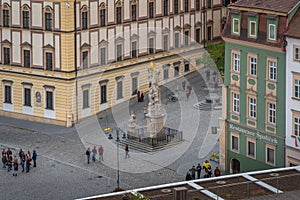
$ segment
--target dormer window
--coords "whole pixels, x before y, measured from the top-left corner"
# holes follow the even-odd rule
[[[269,29],[268,27],[269,32],[268,37],[269,40],[276,40],[276,25],[274,24],[269,24]]]
[[[249,28],[249,36],[252,37],[256,37],[256,22],[254,21],[250,21]]]
[[[240,31],[239,23],[239,19],[235,18],[233,18],[233,22],[232,31],[234,34],[239,34],[240,33],[239,29]]]

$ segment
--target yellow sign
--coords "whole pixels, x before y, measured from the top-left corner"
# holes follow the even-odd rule
[[[150,63],[152,71],[155,71],[156,70],[155,63],[153,61]]]

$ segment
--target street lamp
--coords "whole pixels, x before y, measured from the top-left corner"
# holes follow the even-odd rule
[[[119,143],[120,141],[119,136],[120,132],[119,134],[120,131],[119,128],[115,128],[117,137],[116,141],[117,145],[117,189],[121,188],[120,187],[120,179],[119,164]],[[110,133],[108,139],[113,139],[112,135]]]

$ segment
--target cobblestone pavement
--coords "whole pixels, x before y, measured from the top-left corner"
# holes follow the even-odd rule
[[[88,165],[86,162],[85,152],[86,144],[82,143],[82,139],[75,128],[70,129],[62,127],[38,123],[28,122],[27,121],[0,117],[0,143],[1,149],[4,147],[12,147],[15,154],[21,148],[26,151],[36,149],[38,154],[38,166],[26,174],[19,172],[17,177],[12,177],[12,172],[8,172],[4,169],[0,170],[0,190],[3,194],[1,199],[70,199],[100,194],[110,192],[116,187],[116,170],[105,165],[97,161]],[[196,111],[201,113],[201,123],[197,128],[197,133],[191,142],[191,144],[181,157],[162,169],[145,173],[131,173],[120,171],[120,184],[122,188],[129,189],[184,180],[187,170],[198,163],[202,163],[205,159],[208,159],[209,151],[218,152],[217,136],[210,134],[210,125],[216,126],[220,115],[220,111]],[[181,93],[180,101],[175,103],[168,103],[165,107],[168,114],[166,125],[172,127],[177,128],[181,121],[178,121],[183,113],[192,111],[193,104],[203,99],[208,92],[204,89],[205,84],[199,75],[194,72],[186,77],[193,88],[194,94],[194,98],[187,102],[183,93]],[[135,99],[129,102],[130,110],[134,111],[141,126],[144,125],[142,108],[144,103],[137,103]],[[111,110],[106,111],[97,116],[102,127],[108,125],[115,123]],[[141,163],[138,156],[129,159],[130,161],[129,167],[135,167]],[[109,153],[105,151],[104,156],[105,162],[111,160],[116,160]],[[172,82],[167,85],[170,89],[176,87],[176,83]],[[201,149],[203,143],[208,143],[205,141],[209,141],[209,146],[205,147],[205,150]],[[213,169],[218,164],[211,162]],[[164,90],[162,88],[162,98],[164,94]],[[127,122],[123,118],[125,127]],[[188,123],[199,123],[192,121]]]

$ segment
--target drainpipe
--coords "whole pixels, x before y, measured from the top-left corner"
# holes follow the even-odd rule
[[[78,75],[77,70],[78,72],[77,65],[77,37],[76,39],[77,31],[77,25],[76,21],[77,19],[76,4],[76,0],[74,0],[74,53],[75,51],[74,56],[75,61],[74,59],[75,71],[75,85],[76,101],[76,123],[78,123],[78,79],[77,77]]]

